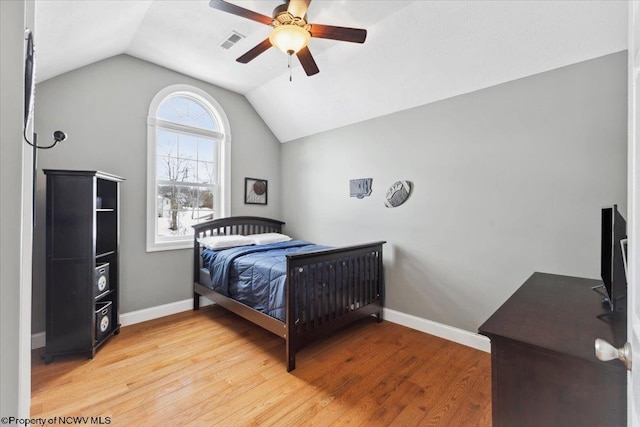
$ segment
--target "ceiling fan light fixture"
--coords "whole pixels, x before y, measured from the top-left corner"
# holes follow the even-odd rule
[[[308,45],[311,37],[310,33],[303,27],[293,24],[285,24],[277,26],[273,29],[269,37],[271,44],[286,53],[291,55],[296,54],[302,49]]]

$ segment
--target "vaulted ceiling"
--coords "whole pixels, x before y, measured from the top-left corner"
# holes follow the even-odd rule
[[[284,142],[417,106],[627,49],[627,1],[490,1],[312,0],[308,10],[308,22],[367,29],[368,37],[364,45],[313,38],[309,47],[321,72],[308,78],[294,57],[290,82],[286,54],[271,48],[248,64],[240,64],[234,60],[266,38],[270,32],[268,26],[210,8],[208,0],[90,0],[36,0],[37,80],[43,81],[74,69],[120,54],[128,54],[244,95],[280,141]],[[272,9],[283,2],[276,0],[232,1],[235,4],[271,17]],[[245,37],[228,50],[220,46],[234,31]]]

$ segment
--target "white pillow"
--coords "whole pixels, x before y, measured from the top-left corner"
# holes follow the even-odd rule
[[[263,245],[273,243],[283,242],[292,240],[292,238],[286,235],[278,233],[264,233],[262,234],[256,234],[245,236],[251,239],[254,244],[259,245]]]
[[[240,235],[217,235],[215,236],[209,236],[198,239],[198,242],[203,246],[210,249],[216,250],[235,247],[242,246],[253,245],[254,243],[253,239]]]

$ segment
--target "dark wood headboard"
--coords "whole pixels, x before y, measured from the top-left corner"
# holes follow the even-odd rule
[[[199,238],[214,235],[240,235],[261,234],[275,232],[280,233],[285,222],[269,218],[248,216],[236,216],[216,219],[198,224],[193,226],[194,230],[194,282],[197,282],[202,261],[200,255],[202,248],[198,240]]]
[[[194,230],[194,240],[209,235],[225,234],[226,235],[241,235],[260,234],[273,232],[282,233],[282,228],[285,223],[281,221],[269,218],[248,216],[236,216],[217,219],[198,224],[193,226]]]

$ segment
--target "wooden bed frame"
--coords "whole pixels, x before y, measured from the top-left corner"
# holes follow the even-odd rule
[[[286,302],[286,322],[279,320],[212,290],[209,272],[202,264],[202,248],[198,241],[200,237],[219,234],[236,234],[245,235],[275,232],[280,233],[284,222],[260,217],[240,216],[218,219],[195,225],[194,248],[194,292],[193,309],[199,310],[200,296],[204,296],[227,309],[285,339],[288,372],[295,369],[295,356],[297,351],[316,338],[324,336],[357,320],[375,315],[378,321],[382,321],[384,294],[384,282],[382,256],[383,241],[360,245],[287,255]]]

